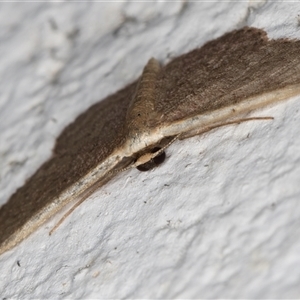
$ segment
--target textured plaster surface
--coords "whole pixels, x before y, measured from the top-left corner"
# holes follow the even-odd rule
[[[274,121],[256,121],[225,127],[198,137],[174,143],[168,150],[166,163],[151,172],[141,173],[134,169],[122,174],[96,192],[69,217],[51,237],[47,234],[60,217],[53,218],[18,246],[0,257],[0,298],[267,298],[300,298],[300,292],[300,101],[299,97],[253,113],[252,116],[274,116]],[[270,1],[224,2],[174,2],[140,3],[127,1],[120,3],[0,3],[0,204],[5,203],[13,192],[49,157],[56,138],[65,126],[92,104],[121,88],[138,77],[146,61],[152,56],[165,63],[171,59],[227,32],[246,25],[264,28],[271,37],[300,38],[300,3],[275,3]]]

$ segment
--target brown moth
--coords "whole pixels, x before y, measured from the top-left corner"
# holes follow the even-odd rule
[[[19,188],[0,210],[0,253],[9,250],[25,238],[72,200],[79,199],[79,204],[96,189],[107,182],[118,173],[131,167],[137,167],[141,170],[147,170],[164,161],[164,149],[176,139],[182,139],[197,135],[223,125],[237,123],[246,120],[242,115],[250,111],[293,96],[300,93],[300,41],[283,39],[269,40],[266,33],[259,29],[246,27],[227,34],[175,59],[162,68],[155,59],[150,59],[140,79],[91,107],[64,130],[58,139],[51,159],[42,165],[23,187]]]

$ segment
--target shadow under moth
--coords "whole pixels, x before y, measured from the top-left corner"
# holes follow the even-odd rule
[[[149,170],[163,161],[165,148],[176,139],[182,139],[197,135],[223,125],[249,120],[244,115],[250,111],[291,97],[300,93],[300,41],[284,39],[270,40],[264,30],[246,27],[231,32],[173,60],[165,66],[161,66],[156,59],[150,59],[138,80],[91,107],[66,128],[58,138],[51,159],[44,163],[28,181],[12,195],[8,202],[0,208],[0,254],[10,249],[19,243],[68,203],[77,199],[76,207],[98,188],[107,182],[118,173],[132,167],[136,167],[141,170]]]

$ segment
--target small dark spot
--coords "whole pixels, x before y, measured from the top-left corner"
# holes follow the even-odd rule
[[[20,266],[20,262],[21,261],[17,260],[17,264],[20,268],[21,264]]]
[[[78,28],[74,28],[73,30],[69,31],[66,35],[66,36],[69,40],[73,40],[79,35],[80,31]]]
[[[58,29],[58,28],[57,24],[53,18],[50,18],[48,21],[52,30],[55,31]]]
[[[140,171],[148,171],[156,167],[162,163],[163,163],[166,157],[166,155],[164,151],[162,153],[147,162],[147,163],[137,166],[137,169]],[[151,153],[155,153],[159,151],[162,148],[156,147],[151,150]]]
[[[144,201],[144,204],[147,204],[147,201]]]

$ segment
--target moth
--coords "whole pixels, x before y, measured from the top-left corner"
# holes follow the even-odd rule
[[[7,251],[19,243],[55,214],[64,206],[75,199],[79,200],[74,208],[98,188],[105,184],[118,173],[132,167],[136,167],[144,171],[153,168],[164,160],[165,150],[172,142],[206,132],[216,127],[248,120],[245,116],[249,111],[289,98],[300,93],[300,41],[284,39],[269,40],[265,31],[255,28],[246,27],[231,32],[173,60],[165,66],[161,66],[158,61],[152,58],[145,67],[141,76],[138,80],[89,108],[64,130],[58,138],[51,159],[42,165],[28,181],[12,195],[8,202],[0,208],[0,253]]]

